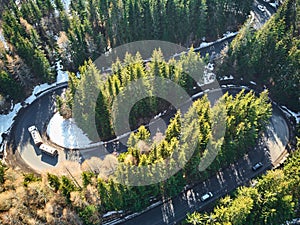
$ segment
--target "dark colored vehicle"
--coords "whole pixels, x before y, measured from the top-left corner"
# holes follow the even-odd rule
[[[252,168],[253,171],[255,171],[261,168],[262,166],[263,168],[263,163],[261,162],[259,162],[255,164]]]

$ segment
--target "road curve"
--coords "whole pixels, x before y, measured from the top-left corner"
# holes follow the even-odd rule
[[[125,224],[143,224],[147,225],[160,224],[174,224],[184,219],[187,213],[205,208],[209,202],[226,194],[237,187],[244,184],[259,173],[271,168],[278,157],[282,155],[289,140],[289,130],[286,121],[281,112],[276,105],[273,105],[273,114],[270,121],[270,125],[261,143],[244,157],[230,167],[221,171],[213,177],[184,192],[178,196],[150,210],[145,212],[141,215],[120,223]],[[43,154],[33,144],[27,129],[31,125],[35,124],[39,130],[45,131],[48,122],[53,115],[55,110],[54,103],[54,95],[59,94],[63,91],[64,87],[45,94],[39,98],[20,112],[12,128],[10,138],[10,143],[11,149],[21,156],[23,160],[35,170],[40,172],[43,170],[58,166],[59,164],[67,159],[67,151],[61,150],[59,156],[58,160]],[[214,199],[204,203],[200,202],[200,196],[210,190],[214,195]],[[223,88],[223,92],[230,91],[231,94],[235,94],[246,87],[233,87],[229,85]],[[264,163],[264,168],[256,173],[251,170],[252,165],[260,161]],[[98,155],[99,149],[91,149],[83,155],[92,157],[94,154]]]
[[[8,147],[7,151],[13,151],[9,153],[15,154],[20,156],[23,161],[31,167],[34,171],[39,172],[47,168],[47,169],[57,165],[60,162],[65,160],[65,154],[60,154],[58,158],[54,158],[44,154],[34,145],[32,140],[28,131],[28,127],[34,125],[42,132],[46,129],[48,122],[52,117],[55,111],[55,96],[61,94],[63,90],[67,87],[67,83],[53,88],[43,93],[40,93],[40,96],[31,104],[20,110],[17,115],[10,131],[9,138],[7,146]]]
[[[207,191],[214,192],[215,199],[227,193],[238,186],[243,184],[253,177],[258,173],[253,173],[250,169],[253,164],[258,161],[264,161],[264,166],[263,171],[270,167],[275,155],[275,159],[287,142],[289,134],[286,121],[278,111],[275,109],[271,121],[271,125],[268,131],[266,145],[261,145],[249,152],[248,156],[240,160],[229,168],[223,170],[214,177],[186,191],[177,197],[134,218],[122,223],[125,224],[172,224],[176,223],[184,218],[188,212],[201,209],[213,199],[204,204],[199,201],[199,196]],[[30,125],[36,125],[39,130],[45,132],[47,124],[53,115],[55,110],[54,103],[55,99],[54,96],[61,93],[65,87],[61,86],[54,90],[50,90],[38,98],[30,105],[20,111],[13,125],[9,136],[8,151],[12,150],[13,154],[19,154],[26,164],[30,165],[32,169],[39,172],[57,166],[68,158],[68,154],[66,150],[61,150],[58,159],[42,154],[40,150],[34,146],[27,130]],[[228,37],[228,39],[203,49],[201,53],[205,54],[206,52],[211,53],[214,51],[220,52],[218,50],[233,39]],[[280,141],[280,147],[278,147],[275,153],[268,149],[274,149],[274,143]],[[113,148],[112,144],[109,149]],[[93,154],[93,149],[90,150]]]
[[[273,103],[273,113],[267,130],[256,147],[250,151],[242,158],[227,168],[225,168],[220,171],[214,176],[204,182],[202,182],[184,191],[176,197],[167,201],[162,204],[151,209],[139,215],[124,221],[120,220],[118,224],[133,225],[137,224],[150,225],[154,225],[177,224],[185,218],[187,213],[199,210],[207,209],[209,203],[227,194],[238,187],[247,183],[253,178],[276,166],[277,160],[280,157],[287,154],[286,147],[289,141],[290,136],[288,124],[279,108]],[[209,191],[214,194],[215,197],[206,202],[201,202],[200,197]],[[252,170],[252,166],[258,162],[263,162],[264,167],[254,173]],[[233,87],[233,91],[232,94],[234,94],[234,88],[237,93],[241,89]]]

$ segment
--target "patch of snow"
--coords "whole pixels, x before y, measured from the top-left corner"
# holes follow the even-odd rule
[[[57,83],[49,84],[45,83],[40,85],[39,85],[35,87],[32,94],[34,94],[36,96],[45,91],[57,85],[55,84]]]
[[[92,142],[76,124],[74,120],[75,119],[65,119],[58,113],[56,113],[52,118],[49,123],[47,129],[47,133],[51,141],[52,141],[58,145],[63,147],[72,149],[73,148],[81,148],[84,146],[89,146]]]
[[[155,114],[154,119],[160,118],[158,117],[161,117],[162,113],[160,113],[156,115]]]
[[[269,3],[273,8],[277,9],[277,5],[274,3]]]
[[[37,97],[37,96],[43,92],[44,92],[56,86],[56,83],[50,84],[45,83],[43,84],[37,85],[34,89],[31,96],[28,97],[24,102],[28,104],[31,104]]]
[[[28,104],[31,104],[36,98],[37,97],[33,94],[27,98],[24,102]]]
[[[4,44],[4,48],[7,50],[9,50],[7,43],[5,39],[1,30],[0,31],[0,41]]]
[[[120,214],[124,212],[122,210],[120,211],[112,211],[108,212],[103,215],[103,218],[116,214]]]
[[[214,64],[212,63],[208,63],[206,67],[205,65],[205,69],[212,71],[214,70]]]
[[[176,53],[171,57],[170,58],[170,59],[175,58],[179,58],[183,55],[186,55],[187,53],[187,51],[184,51],[180,53]],[[194,51],[196,50],[195,48]],[[188,49],[189,51],[189,48]],[[150,61],[151,61],[151,60],[150,59]]]
[[[219,79],[222,80],[231,80],[235,78],[231,75],[227,76],[225,76]]]
[[[231,32],[224,36],[223,38],[219,39],[213,43],[220,42],[227,39],[228,38],[236,36],[239,32],[238,31],[236,32]]]
[[[223,37],[226,38],[232,37],[238,34],[238,32],[231,32],[227,31],[224,35],[223,33]]]
[[[66,11],[68,11],[70,6],[70,0],[62,0],[62,2]]]
[[[213,44],[215,42],[202,42],[199,46],[199,48],[202,48],[207,47]]]
[[[300,222],[300,218],[296,218],[290,221],[286,221],[284,224],[281,225],[288,225],[299,224]]]
[[[250,89],[246,86],[242,86],[244,85],[240,86],[245,89]]]
[[[285,106],[281,106],[282,108],[292,116],[295,118],[297,124],[300,123],[300,112],[296,113],[289,109]]]
[[[213,42],[207,42],[203,41],[199,46],[200,47],[198,47],[193,50],[198,51],[203,48],[208,47],[216,43],[221,42],[227,39],[228,38],[230,38],[236,36],[238,34],[238,30],[237,32],[226,32],[223,36],[223,38],[221,38]]]
[[[1,133],[2,135],[2,133],[7,131],[11,126],[13,122],[13,119],[22,106],[21,107],[21,103],[19,103],[17,104],[11,108],[11,112],[9,114],[5,115],[0,115],[0,144],[2,141]],[[31,96],[28,97],[23,103],[30,104],[35,100],[38,95],[47,90],[51,88],[56,86],[56,83],[50,84],[45,83],[37,86],[34,89]]]
[[[58,73],[57,77],[56,82],[58,84],[66,82],[69,80],[68,72],[62,70],[61,60],[60,62],[59,60],[59,63],[58,61],[56,65],[57,67],[57,75]]]
[[[14,120],[14,118],[20,109],[22,107],[20,103],[19,103],[14,106],[12,111],[9,114],[5,115],[0,115],[0,143],[2,143],[2,138],[1,134],[6,132],[7,131],[8,131],[12,124]]]

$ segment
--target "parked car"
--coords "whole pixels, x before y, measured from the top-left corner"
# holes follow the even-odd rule
[[[200,197],[202,198],[200,198],[202,202],[203,202],[213,197],[213,194],[210,192],[207,193],[202,196]]]
[[[258,8],[261,12],[265,12],[265,6],[261,5],[256,6],[258,7]]]
[[[262,166],[263,168],[263,163],[261,162],[259,162],[255,164],[252,168],[253,171],[255,171],[261,168]]]

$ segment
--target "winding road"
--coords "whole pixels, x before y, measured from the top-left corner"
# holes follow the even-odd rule
[[[222,170],[217,174],[204,182],[188,189],[178,196],[170,200],[165,201],[164,203],[147,211],[140,215],[125,221],[118,221],[123,224],[147,224],[151,225],[158,224],[175,224],[185,218],[187,212],[204,209],[212,201],[226,194],[237,187],[246,183],[259,174],[273,167],[279,157],[286,153],[285,148],[289,140],[289,129],[286,121],[281,111],[273,104],[273,114],[270,120],[270,124],[267,131],[256,148],[252,149],[250,152],[237,162],[233,164],[228,168]],[[54,102],[54,95],[61,93],[65,87],[61,87],[51,92],[45,94],[23,110],[19,115],[11,131],[11,149],[21,156],[25,163],[29,165],[36,171],[41,171],[50,167],[54,167],[68,159],[67,150],[60,150],[58,159],[42,154],[34,145],[27,130],[28,127],[35,124],[38,129],[45,132],[47,123],[53,115],[55,111]],[[234,95],[246,87],[232,87],[232,84],[222,88],[223,93],[227,91]],[[204,203],[200,201],[200,196],[209,191],[214,194],[214,198]],[[84,156],[88,158],[99,154],[99,148],[84,151]],[[251,167],[258,162],[263,162],[263,168],[256,172],[251,171]]]
[[[290,134],[287,122],[282,113],[274,104],[273,107],[273,112],[268,129],[257,147],[253,149],[241,159],[229,167],[220,171],[214,176],[202,183],[188,189],[178,196],[163,203],[139,215],[125,221],[121,220],[115,222],[126,224],[136,224],[151,225],[176,224],[186,217],[187,212],[204,209],[212,201],[226,194],[239,186],[248,182],[254,177],[270,168],[275,167],[279,158],[286,154],[285,148],[288,143]],[[33,143],[27,128],[32,125],[36,125],[39,130],[44,134],[49,121],[55,113],[55,96],[62,93],[66,86],[62,85],[40,96],[31,104],[24,108],[19,112],[10,132],[8,146],[8,160],[12,166],[16,165],[18,167],[39,172],[50,169],[57,166],[70,158],[68,150],[61,148],[57,159],[42,153]],[[201,50],[202,54],[215,52],[220,52],[226,43],[232,41],[232,37]],[[88,158],[95,155],[99,156],[99,148],[84,150],[84,158]],[[210,190],[215,197],[204,203],[200,201],[200,196]],[[227,86],[222,89],[223,92],[229,91],[232,95],[238,92],[244,87],[237,87]],[[256,172],[251,171],[251,166],[258,162],[263,162],[264,167]],[[255,6],[255,14],[259,14],[263,18],[267,18],[271,15],[261,15]],[[109,143],[107,148],[112,152],[114,148],[114,143]],[[124,146],[118,148],[123,150]],[[48,142],[44,135],[45,142]]]
[[[177,224],[185,218],[187,213],[199,210],[206,210],[210,203],[223,196],[240,186],[251,182],[251,179],[255,177],[269,169],[273,168],[278,158],[284,155],[287,155],[285,148],[289,140],[289,129],[281,111],[277,107],[273,105],[273,114],[270,120],[270,124],[265,134],[257,146],[241,159],[227,168],[221,170],[217,174],[206,181],[184,191],[176,197],[166,201],[162,204],[139,215],[131,219],[120,222],[121,224],[130,225],[134,225],[138,224],[149,225]],[[209,191],[213,193],[214,197],[206,202],[201,202],[200,197],[201,196]],[[263,168],[262,168],[255,172],[250,168],[258,162],[263,162]]]

